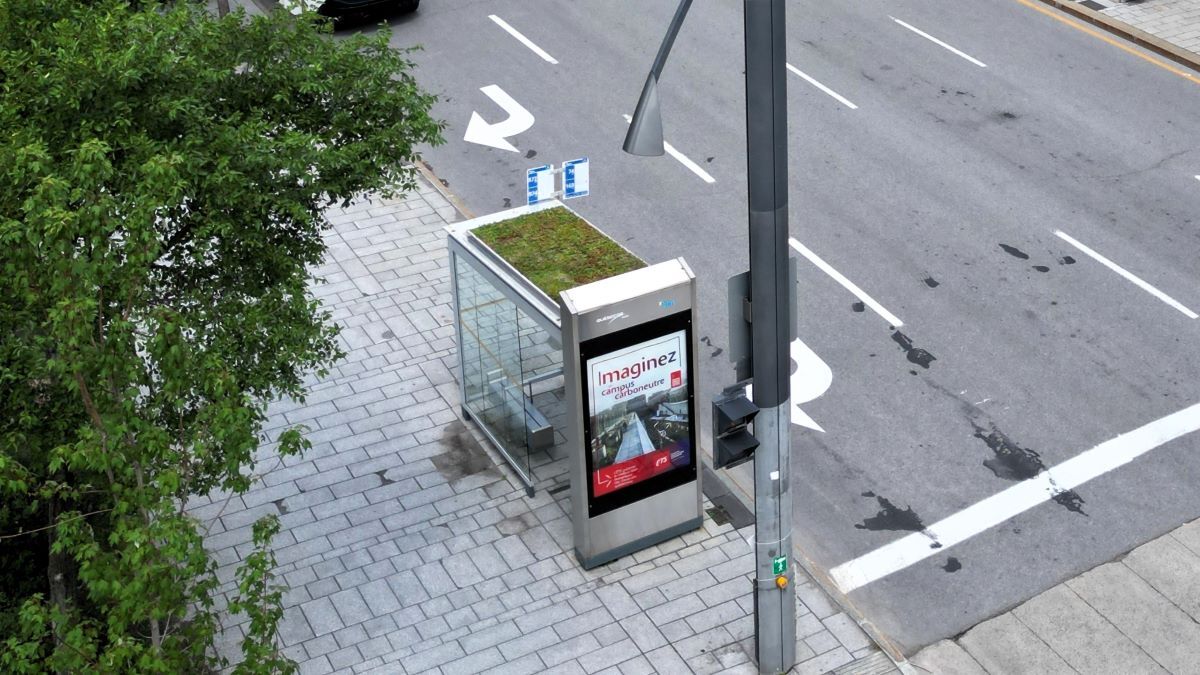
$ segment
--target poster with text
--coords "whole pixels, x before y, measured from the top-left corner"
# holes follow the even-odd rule
[[[686,331],[681,330],[586,360],[593,495],[599,497],[677,468],[688,466],[691,461],[689,379]]]

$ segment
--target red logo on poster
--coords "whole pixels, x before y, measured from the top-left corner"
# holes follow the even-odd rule
[[[593,473],[593,495],[599,496],[634,484],[674,468],[670,460],[670,452],[666,450],[657,450],[622,462],[598,469]]]
[[[672,371],[670,378],[670,386],[673,388],[682,386],[682,375],[681,371]]]

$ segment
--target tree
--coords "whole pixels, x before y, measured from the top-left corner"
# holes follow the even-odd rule
[[[433,98],[417,86],[404,53],[388,48],[388,32],[332,41],[315,22],[278,13],[251,19],[239,11],[219,19],[188,3],[140,8],[119,0],[0,0],[0,494],[0,671],[198,672],[218,665],[212,652],[214,569],[197,523],[182,510],[189,494],[246,491],[267,403],[280,396],[303,397],[303,374],[323,371],[339,355],[330,319],[309,293],[310,267],[322,260],[323,207],[369,192],[413,189],[418,146],[440,142],[441,124],[429,116]],[[269,523],[254,528],[257,550],[242,573],[234,606],[251,614],[247,669],[287,670],[273,642],[279,596],[270,579]],[[299,429],[289,429],[277,440],[280,454],[300,452],[305,444]]]

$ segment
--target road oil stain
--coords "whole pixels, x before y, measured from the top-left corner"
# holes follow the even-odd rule
[[[983,465],[994,473],[996,477],[1011,481],[1022,481],[1031,479],[1046,471],[1046,467],[1039,453],[1032,449],[1020,446],[993,425],[989,431],[972,422],[975,431],[974,436],[984,441],[993,454],[993,458],[984,460]],[[1052,499],[1069,510],[1087,516],[1081,506],[1086,502],[1075,491],[1059,489],[1051,477]]]
[[[1032,268],[1039,272],[1044,273],[1049,272],[1050,267],[1042,265],[1036,265]]]
[[[1071,265],[1075,264],[1076,260],[1071,256],[1064,256],[1059,259],[1059,264],[1064,265]]]
[[[880,506],[880,511],[874,516],[866,518],[862,523],[856,524],[854,528],[875,531],[907,531],[922,532],[925,528],[921,519],[910,506],[902,510],[895,506],[891,501],[884,497],[873,495]]]
[[[941,282],[939,282],[931,276],[928,276],[923,279],[923,282],[930,288],[935,288],[939,286]]]
[[[948,557],[947,561],[942,567],[943,570],[949,573],[953,573],[959,571],[962,567],[961,562],[955,557]]]
[[[537,156],[537,154],[538,154],[536,150],[531,149],[530,148],[525,155],[526,160],[527,159],[531,159]]]
[[[937,359],[927,351],[921,348],[915,347],[911,339],[898,330],[892,333],[892,339],[906,352],[907,360],[928,370],[930,363]]]
[[[503,207],[505,208],[509,208],[512,206],[512,202],[511,198],[504,198],[503,201]]]
[[[860,301],[858,302],[854,302],[851,306],[852,311],[857,313],[861,313],[865,311],[865,304]]]
[[[1006,244],[1002,243],[998,245],[1007,253],[1021,260],[1029,260],[1029,255],[1017,248]]]

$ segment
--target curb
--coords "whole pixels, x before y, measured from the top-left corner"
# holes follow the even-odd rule
[[[447,184],[437,177],[432,168],[422,157],[416,162],[415,167],[443,197],[449,201],[464,219],[470,219],[475,218],[475,214],[466,206],[465,202],[455,194],[449,190]]]
[[[1055,7],[1077,18],[1097,26],[1115,35],[1200,73],[1200,55],[1181,48],[1169,42],[1131,25],[1084,6],[1073,0],[1039,0],[1041,3]]]

